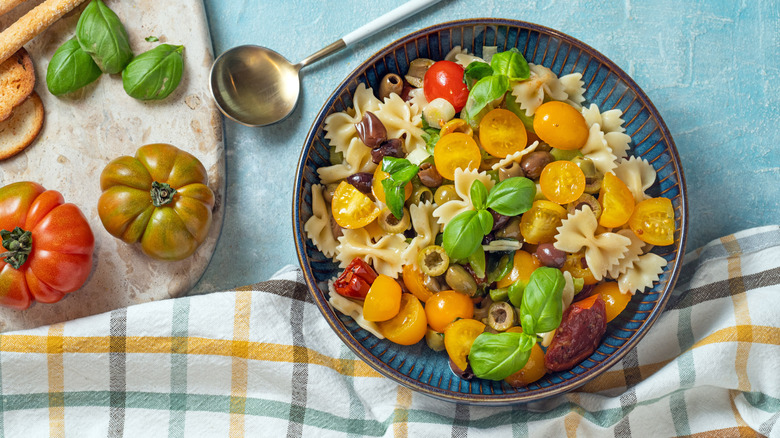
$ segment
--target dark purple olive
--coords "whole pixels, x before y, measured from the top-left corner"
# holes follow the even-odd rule
[[[524,156],[521,161],[521,166],[526,178],[537,180],[540,176],[545,166],[555,160],[551,153],[535,151],[529,154]]]
[[[502,215],[498,213],[491,209],[488,209],[489,213],[493,216],[493,224],[492,231],[495,231],[504,228],[509,221],[511,216]]]
[[[432,188],[437,187],[441,185],[443,181],[443,177],[439,173],[434,165],[429,162],[420,164],[418,175],[421,183],[427,187]]]
[[[475,377],[470,365],[467,366],[466,370],[462,370],[450,359],[449,361],[452,372],[459,377],[465,380],[470,380]]]
[[[536,257],[544,266],[557,268],[561,268],[564,264],[567,257],[567,253],[558,249],[551,243],[543,243],[538,245],[536,252]]]
[[[367,146],[371,148],[375,148],[387,140],[387,132],[385,127],[379,118],[369,111],[366,112],[361,121],[355,126],[361,141]]]
[[[385,156],[388,156],[398,158],[404,158],[405,154],[403,148],[402,139],[389,139],[381,144],[377,147],[373,148],[371,152],[372,160],[375,164],[379,164]]]
[[[351,175],[346,178],[347,182],[352,185],[362,193],[367,194],[371,192],[372,186],[373,174],[365,172],[360,172]]]
[[[586,298],[592,295],[596,285],[594,284],[590,284],[592,285],[584,285],[581,291],[574,296],[572,300],[572,302],[576,302]]]

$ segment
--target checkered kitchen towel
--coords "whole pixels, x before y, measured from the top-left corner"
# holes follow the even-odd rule
[[[780,436],[780,226],[760,228],[725,237],[689,254],[676,290],[667,309],[640,344],[616,366],[576,392],[563,395],[537,406],[492,408],[458,405],[432,399],[383,378],[353,355],[330,329],[308,296],[299,271],[288,267],[269,281],[238,290],[144,304],[62,324],[0,335],[0,435],[11,437],[70,436],[74,437],[325,436],[471,437],[546,436]]]

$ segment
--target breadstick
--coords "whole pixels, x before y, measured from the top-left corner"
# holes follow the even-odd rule
[[[0,62],[7,59],[25,44],[31,40],[53,23],[80,4],[86,0],[46,0],[23,16],[17,21],[0,33]]]
[[[3,15],[13,9],[20,4],[28,0],[2,0],[4,1],[0,1],[0,16]]]

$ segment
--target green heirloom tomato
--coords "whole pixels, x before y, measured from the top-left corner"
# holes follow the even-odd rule
[[[169,144],[152,144],[143,146],[137,150],[135,157],[123,156],[111,161],[102,172],[100,180],[102,193],[98,202],[98,212],[103,225],[110,234],[128,243],[140,242],[143,252],[153,258],[164,260],[181,260],[191,255],[205,239],[209,230],[215,198],[211,189],[207,186],[208,180],[206,169],[196,157]]]

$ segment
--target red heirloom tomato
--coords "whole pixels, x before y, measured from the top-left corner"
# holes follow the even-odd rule
[[[103,192],[98,201],[98,213],[104,226],[109,233],[127,243],[140,242],[143,252],[151,257],[162,260],[181,260],[191,255],[207,237],[212,218],[212,211],[215,201],[214,194],[208,186],[208,178],[206,170],[200,161],[189,153],[168,144],[152,144],[143,146],[137,150],[135,157],[123,156],[111,161],[101,173],[100,184]]]
[[[94,237],[86,218],[76,205],[67,203],[59,192],[46,189],[34,182],[18,182],[0,188],[0,226],[3,250],[0,273],[0,305],[21,310],[28,308],[33,300],[44,303],[53,303],[59,301],[67,294],[81,288],[91,272]]]
[[[469,92],[463,80],[464,76],[464,68],[455,62],[449,61],[437,61],[425,72],[423,89],[426,99],[430,102],[437,98],[443,98],[453,105],[456,112],[460,112],[466,104]]]

